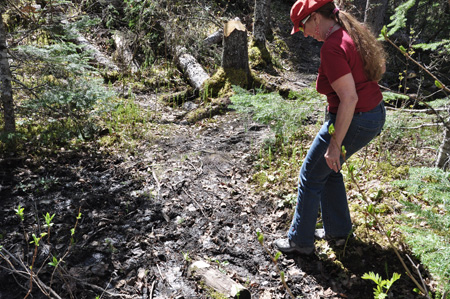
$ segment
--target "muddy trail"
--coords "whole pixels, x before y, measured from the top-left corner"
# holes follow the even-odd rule
[[[257,192],[251,181],[253,162],[265,140],[272,135],[270,129],[230,110],[225,114],[190,126],[174,119],[173,115],[181,112],[158,104],[155,97],[142,99],[148,109],[159,109],[163,115],[161,121],[173,127],[172,133],[158,137],[152,145],[140,145],[139,154],[125,158],[115,154],[108,154],[90,145],[78,150],[64,150],[39,157],[6,158],[1,160],[0,195],[0,230],[3,257],[0,261],[0,299],[24,298],[28,292],[30,276],[26,273],[32,264],[40,283],[34,282],[30,298],[133,298],[222,298],[188,274],[189,263],[202,260],[248,289],[253,298],[290,298],[271,259],[258,242],[256,232],[264,232],[266,248],[274,253],[271,242],[285,234],[293,210],[278,207],[269,196]],[[360,278],[366,272],[384,273],[389,265],[389,270],[403,273],[393,253],[374,244],[362,243],[356,237],[345,249],[337,248],[336,255],[330,257],[325,252],[334,245],[322,245],[312,257],[282,256],[277,264],[286,274],[286,280],[294,295],[300,298],[372,298],[374,284]],[[411,291],[415,287],[405,276],[393,291],[394,298],[420,298]],[[55,214],[49,234],[42,237],[35,257],[32,233],[38,237],[47,230],[44,219],[46,213]],[[17,214],[18,204],[24,208],[24,221]],[[57,269],[49,264],[54,258],[60,262]]]

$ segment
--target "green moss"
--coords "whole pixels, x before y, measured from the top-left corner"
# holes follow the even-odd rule
[[[250,65],[252,68],[265,67],[267,64],[264,60],[262,56],[262,54],[259,48],[257,47],[253,47],[249,49],[249,61]]]
[[[237,69],[229,69],[219,68],[215,74],[204,83],[204,89],[208,89],[208,94],[212,97],[222,97],[231,96],[233,92],[232,87],[234,85],[239,86],[246,89],[257,87],[258,88],[265,85],[263,80],[253,75],[252,73],[248,74],[245,70]]]
[[[249,49],[249,62],[251,67],[254,68],[264,68],[271,63],[272,58],[265,44],[258,43],[253,41]]]
[[[385,162],[381,162],[377,164],[377,172],[378,174],[381,170],[383,174],[382,176],[390,179],[394,179],[394,180],[406,178],[409,174],[409,166],[406,165],[397,167],[390,164],[390,163]]]

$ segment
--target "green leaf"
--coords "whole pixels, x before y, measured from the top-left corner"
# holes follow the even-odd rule
[[[370,204],[367,209],[368,213],[373,214],[374,214],[374,208],[373,204]]]
[[[275,262],[279,259],[282,254],[279,250],[275,255],[274,260]]]
[[[399,48],[403,55],[404,53],[404,56],[407,52],[406,48],[405,48],[401,45],[400,44]]]
[[[377,285],[381,283],[382,280],[378,273],[376,275],[375,273],[371,271],[372,272],[366,273],[361,277],[363,279],[370,280],[374,281]]]
[[[264,243],[264,237],[262,233],[261,232],[257,232],[257,238],[260,244],[263,245]]]
[[[54,267],[57,267],[59,263],[58,259],[54,256],[53,255],[52,261],[47,264]]]
[[[383,40],[388,38],[387,27],[388,26],[384,25],[381,31],[380,38],[380,39],[384,39]]]
[[[330,124],[329,128],[328,129],[329,134],[332,136],[335,134],[335,129],[334,124]]]
[[[435,84],[439,89],[443,89],[444,85],[443,87],[442,83],[437,80],[435,80]]]

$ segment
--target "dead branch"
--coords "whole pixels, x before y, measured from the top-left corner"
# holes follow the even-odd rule
[[[429,109],[406,109],[400,108],[386,107],[386,110],[397,111],[411,113],[419,113],[432,114],[436,114],[436,112],[448,111],[448,109],[447,108]]]

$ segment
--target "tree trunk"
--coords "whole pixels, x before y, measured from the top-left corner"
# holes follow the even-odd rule
[[[270,4],[271,0],[255,0],[254,13],[253,36],[253,42],[252,47],[256,47],[259,49],[262,61],[264,61],[264,65],[271,63],[271,57],[269,51],[267,50],[266,43],[267,35],[271,35],[270,16]]]
[[[257,43],[261,44],[265,44],[266,38],[266,33],[268,32],[268,28],[270,28],[270,0],[255,0],[254,13],[253,37],[253,40]]]
[[[242,87],[246,87],[249,85],[251,76],[250,72],[248,56],[247,33],[244,25],[239,20],[231,20],[225,24],[224,33],[222,61],[222,66],[228,78],[232,84],[241,86]]]
[[[7,51],[6,32],[3,23],[2,17],[2,13],[0,10],[0,88],[0,93],[1,103],[3,107],[4,117],[4,132],[9,133],[15,132],[15,119],[13,98],[12,87],[11,83],[12,77],[9,64]]]
[[[364,23],[368,24],[375,36],[379,35],[384,24],[384,20],[388,6],[388,0],[367,0],[364,21]]]
[[[450,157],[450,130],[446,126],[443,138],[441,145],[439,149],[438,158],[437,158],[435,166],[438,168],[444,169],[444,170],[448,168],[448,165]]]

